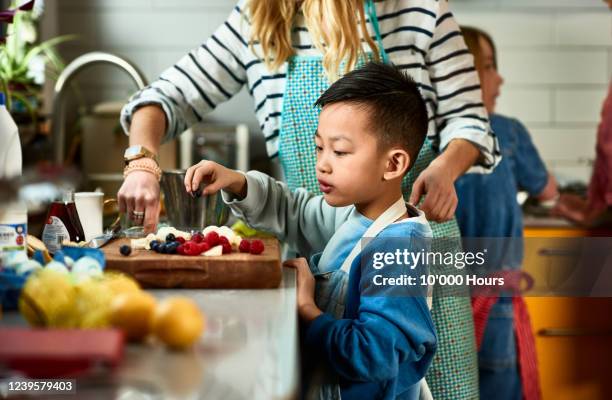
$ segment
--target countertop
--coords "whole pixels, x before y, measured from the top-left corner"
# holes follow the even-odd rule
[[[102,371],[95,373],[90,377],[76,379],[77,397],[70,395],[65,399],[119,399],[123,400],[158,399],[221,399],[226,400],[257,399],[292,399],[297,397],[299,372],[295,271],[284,267],[282,285],[277,289],[255,290],[150,290],[157,299],[175,295],[187,296],[195,300],[206,316],[207,322],[206,332],[191,352],[172,352],[159,345],[127,345],[122,365],[112,372]],[[5,314],[0,325],[21,325],[25,323],[17,312]],[[62,397],[55,395],[48,399],[58,399]]]

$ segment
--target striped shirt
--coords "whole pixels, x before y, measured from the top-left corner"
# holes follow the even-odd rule
[[[486,172],[496,165],[500,157],[497,141],[490,128],[487,114],[482,101],[479,81],[472,56],[468,51],[446,0],[384,0],[375,3],[381,34],[382,44],[392,63],[409,73],[417,83],[426,102],[430,120],[428,135],[436,149],[441,152],[452,139],[467,139],[481,150],[481,163],[470,172]],[[245,84],[254,100],[254,111],[266,140],[267,152],[272,159],[278,155],[279,136],[281,125],[281,115],[287,75],[287,63],[274,72],[267,68],[258,55],[263,54],[260,45],[249,46],[250,28],[247,0],[240,0],[227,19],[205,43],[190,52],[162,74],[156,81],[134,95],[122,111],[121,120],[124,130],[128,133],[132,115],[142,105],[156,104],[162,107],[166,115],[168,124],[165,140],[173,138],[195,124],[202,121],[205,114],[240,91]],[[296,17],[292,35],[293,46],[297,56],[320,56],[306,27],[304,16],[300,13]],[[366,20],[370,35],[375,36],[371,22]],[[365,52],[370,49],[363,40]]]

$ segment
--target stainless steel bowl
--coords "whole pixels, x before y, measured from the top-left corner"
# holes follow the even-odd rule
[[[164,196],[164,202],[169,224],[181,230],[189,231],[196,230],[201,230],[205,227],[211,225],[221,226],[227,222],[229,215],[229,209],[223,201],[220,192],[213,195],[203,195],[194,197],[186,192],[184,183],[185,171],[173,170],[175,171],[164,171],[162,175],[161,186]]]

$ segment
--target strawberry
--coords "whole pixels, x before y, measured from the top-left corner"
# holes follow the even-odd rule
[[[177,238],[176,236],[176,241],[181,244],[184,244],[186,242],[185,238],[178,236]]]
[[[198,232],[198,233],[193,234],[191,240],[196,243],[200,243],[204,241],[204,236],[202,233]]]
[[[184,244],[180,244],[177,248],[177,254],[181,255],[185,255],[185,248]]]
[[[211,248],[219,244],[219,236],[217,232],[213,231],[211,231],[206,235],[205,240],[209,245]]]
[[[250,247],[250,253],[256,255],[263,253],[263,252],[265,248],[264,243],[260,240],[256,239],[251,242]]]
[[[250,241],[245,239],[242,239],[239,245],[239,251],[242,253],[250,253],[251,245]]]

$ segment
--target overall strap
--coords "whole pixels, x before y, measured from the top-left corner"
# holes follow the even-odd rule
[[[404,199],[401,197],[382,214],[376,219],[363,235],[363,238],[371,238],[376,237],[379,233],[406,213],[406,204]],[[349,273],[351,265],[353,261],[361,251],[361,239],[355,245],[350,253],[343,263],[341,268],[344,272]]]
[[[379,23],[374,2],[373,0],[367,0],[365,6],[368,17],[372,24],[374,30],[377,43],[381,54],[382,60],[385,64],[389,64],[389,58],[384,48],[380,31]]]

